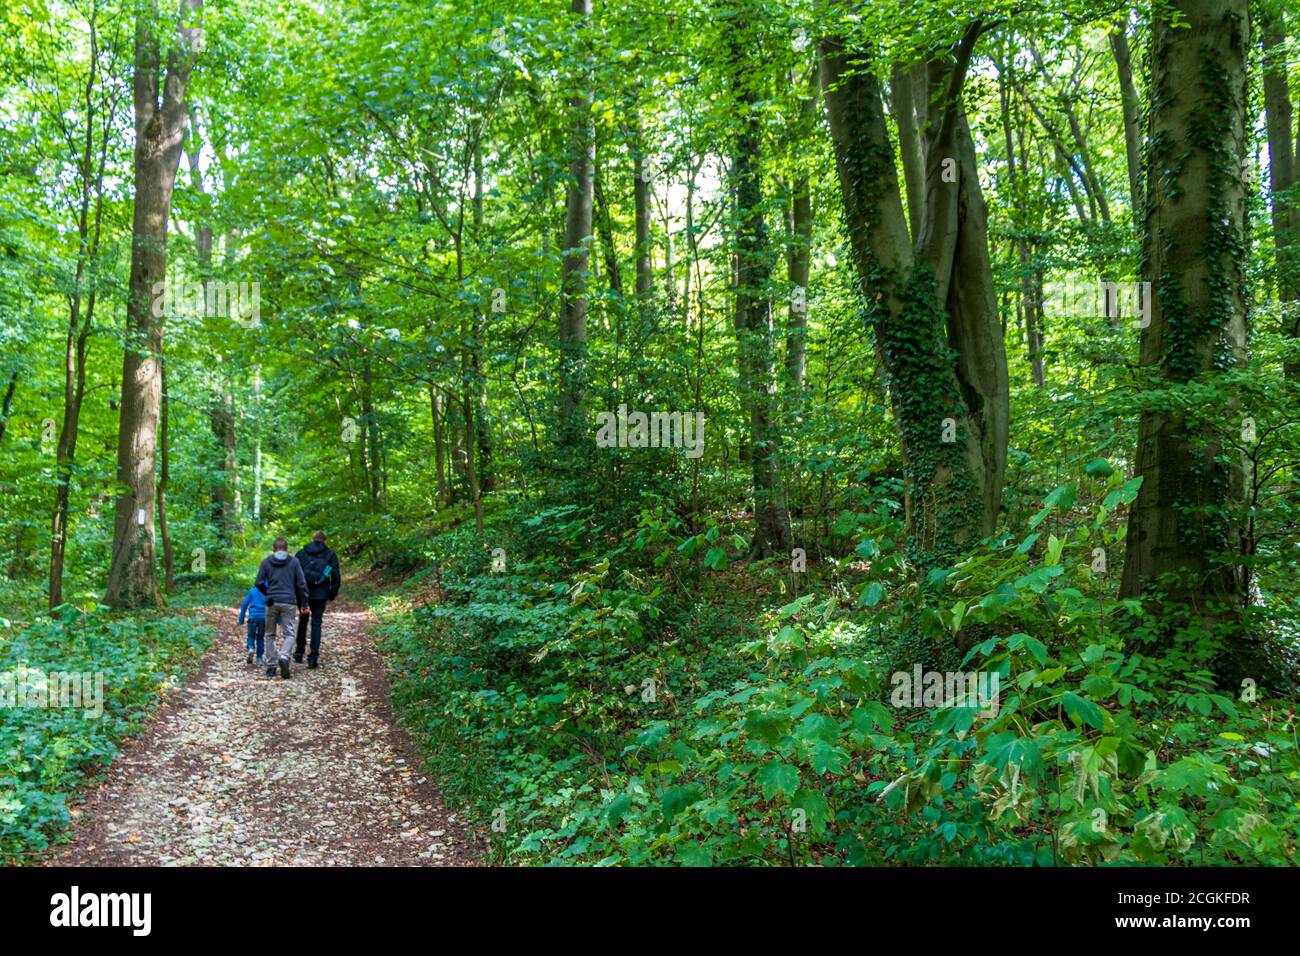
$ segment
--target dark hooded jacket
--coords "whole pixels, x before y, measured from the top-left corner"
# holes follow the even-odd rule
[[[341,582],[339,560],[336,553],[323,542],[313,541],[298,552],[296,556],[304,571],[310,598],[332,600],[337,596]]]
[[[292,605],[296,607],[307,607],[308,589],[303,570],[297,558],[288,554],[282,561],[273,554],[261,562],[255,584],[256,588],[266,594],[268,604]]]

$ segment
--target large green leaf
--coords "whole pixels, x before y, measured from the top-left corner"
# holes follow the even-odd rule
[[[1101,732],[1105,727],[1105,718],[1103,710],[1090,700],[1068,691],[1062,694],[1062,703],[1068,715],[1080,725],[1087,725]]]
[[[800,777],[797,768],[789,764],[776,761],[768,761],[759,772],[757,779],[760,785],[764,798],[771,800],[781,795],[792,796],[799,787]]]

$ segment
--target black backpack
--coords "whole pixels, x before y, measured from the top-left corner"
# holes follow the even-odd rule
[[[309,588],[313,588],[325,585],[328,581],[331,571],[331,567],[328,552],[312,554],[304,554],[301,562],[305,578]]]

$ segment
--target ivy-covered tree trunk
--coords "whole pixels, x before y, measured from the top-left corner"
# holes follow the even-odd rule
[[[154,286],[166,280],[168,220],[187,119],[186,95],[200,33],[197,20],[203,0],[185,0],[168,55],[165,76],[159,90],[161,55],[155,24],[160,14],[153,3],[141,3],[137,10],[133,88],[135,113],[134,208],[117,453],[118,491],[111,565],[104,603],[117,608],[159,604],[161,600],[155,573],[156,458],[161,392],[162,317],[154,315]]]
[[[982,27],[976,22],[944,58],[936,58],[925,71],[928,95],[910,100],[931,104],[918,128],[919,149],[903,150],[905,164],[925,187],[909,189],[917,233],[910,239],[879,82],[870,70],[870,54],[847,49],[839,37],[827,37],[820,42],[821,72],[849,235],[862,294],[888,384],[905,472],[905,511],[913,553],[921,564],[943,563],[995,528],[1005,470],[1009,408],[1006,361],[992,281],[984,200],[978,182],[974,148],[961,104],[966,68]]]
[[[1142,332],[1140,360],[1165,385],[1176,388],[1203,374],[1231,370],[1245,361],[1248,305],[1245,146],[1248,104],[1247,67],[1250,26],[1246,0],[1176,0],[1171,10],[1157,9],[1153,25],[1147,171],[1148,191],[1143,273],[1151,283],[1150,323]],[[1166,595],[1161,606],[1186,605],[1206,624],[1222,620],[1242,603],[1242,580],[1231,560],[1239,545],[1232,512],[1242,493],[1243,471],[1203,420],[1167,405],[1141,413],[1135,467],[1143,482],[1129,517],[1121,594],[1135,598],[1149,589]],[[1243,655],[1229,668],[1249,667]]]
[[[732,80],[740,126],[734,142],[731,170],[735,200],[736,260],[735,328],[737,344],[738,380],[741,404],[748,412],[755,528],[749,556],[758,559],[791,552],[792,543],[789,514],[778,460],[780,438],[774,415],[775,378],[773,305],[767,288],[771,277],[772,263],[764,214],[760,163],[761,123],[749,61],[742,51],[739,37],[744,35],[744,25],[738,22],[732,32]]]

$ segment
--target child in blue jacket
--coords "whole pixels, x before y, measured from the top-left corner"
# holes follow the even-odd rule
[[[266,603],[265,595],[255,587],[249,590],[241,603],[238,624],[243,624],[247,615],[247,664],[263,665],[264,651]]]

